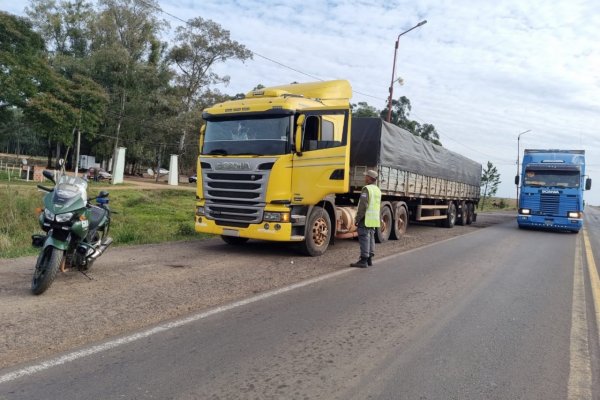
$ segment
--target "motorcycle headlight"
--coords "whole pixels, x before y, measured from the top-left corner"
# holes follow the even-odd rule
[[[73,213],[71,212],[67,212],[69,213],[57,214],[56,217],[56,222],[58,222],[60,223],[69,221],[73,216]]]
[[[56,215],[47,209],[44,210],[44,215],[46,219],[50,220],[54,220],[55,216]]]

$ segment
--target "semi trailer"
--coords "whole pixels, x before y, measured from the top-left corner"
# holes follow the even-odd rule
[[[470,224],[475,220],[480,191],[481,164],[425,140],[379,118],[352,118],[350,109],[351,85],[345,80],[285,85],[251,91],[242,99],[228,101],[214,105],[203,112],[204,121],[199,140],[195,226],[197,232],[219,235],[230,245],[242,244],[251,239],[298,243],[303,252],[311,256],[321,255],[337,239],[357,236],[354,218],[366,171],[373,168],[379,175],[378,185],[382,191],[381,226],[375,235],[378,242],[401,238],[410,222],[431,222],[451,228],[456,224]]]

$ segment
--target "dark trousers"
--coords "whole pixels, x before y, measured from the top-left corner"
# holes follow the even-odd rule
[[[361,221],[358,226],[358,236],[360,248],[360,258],[368,258],[372,254],[374,254],[375,240],[375,232],[376,228],[370,228],[365,226],[363,221]]]

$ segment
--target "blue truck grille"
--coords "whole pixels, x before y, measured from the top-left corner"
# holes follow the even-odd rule
[[[569,211],[575,211],[579,210],[579,198],[577,195],[555,194],[525,193],[524,192],[522,200],[522,207],[530,209],[533,215],[564,216],[566,217]]]
[[[551,215],[558,215],[560,202],[560,196],[552,194],[542,194],[540,197],[539,209],[542,214]]]

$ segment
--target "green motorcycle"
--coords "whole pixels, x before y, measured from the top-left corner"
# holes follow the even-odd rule
[[[42,174],[56,185],[51,189],[38,184],[38,188],[48,193],[44,197],[44,207],[39,217],[39,223],[45,235],[37,234],[32,236],[32,245],[41,248],[36,264],[31,287],[32,292],[37,295],[44,293],[50,286],[54,280],[59,270],[76,269],[83,272],[89,269],[93,263],[112,244],[112,239],[108,236],[111,218],[111,211],[109,207],[109,192],[101,191],[96,199],[97,205],[89,204],[87,196],[87,181],[81,178],[67,175],[64,171],[64,161],[63,168],[56,178],[51,171],[44,170]]]

